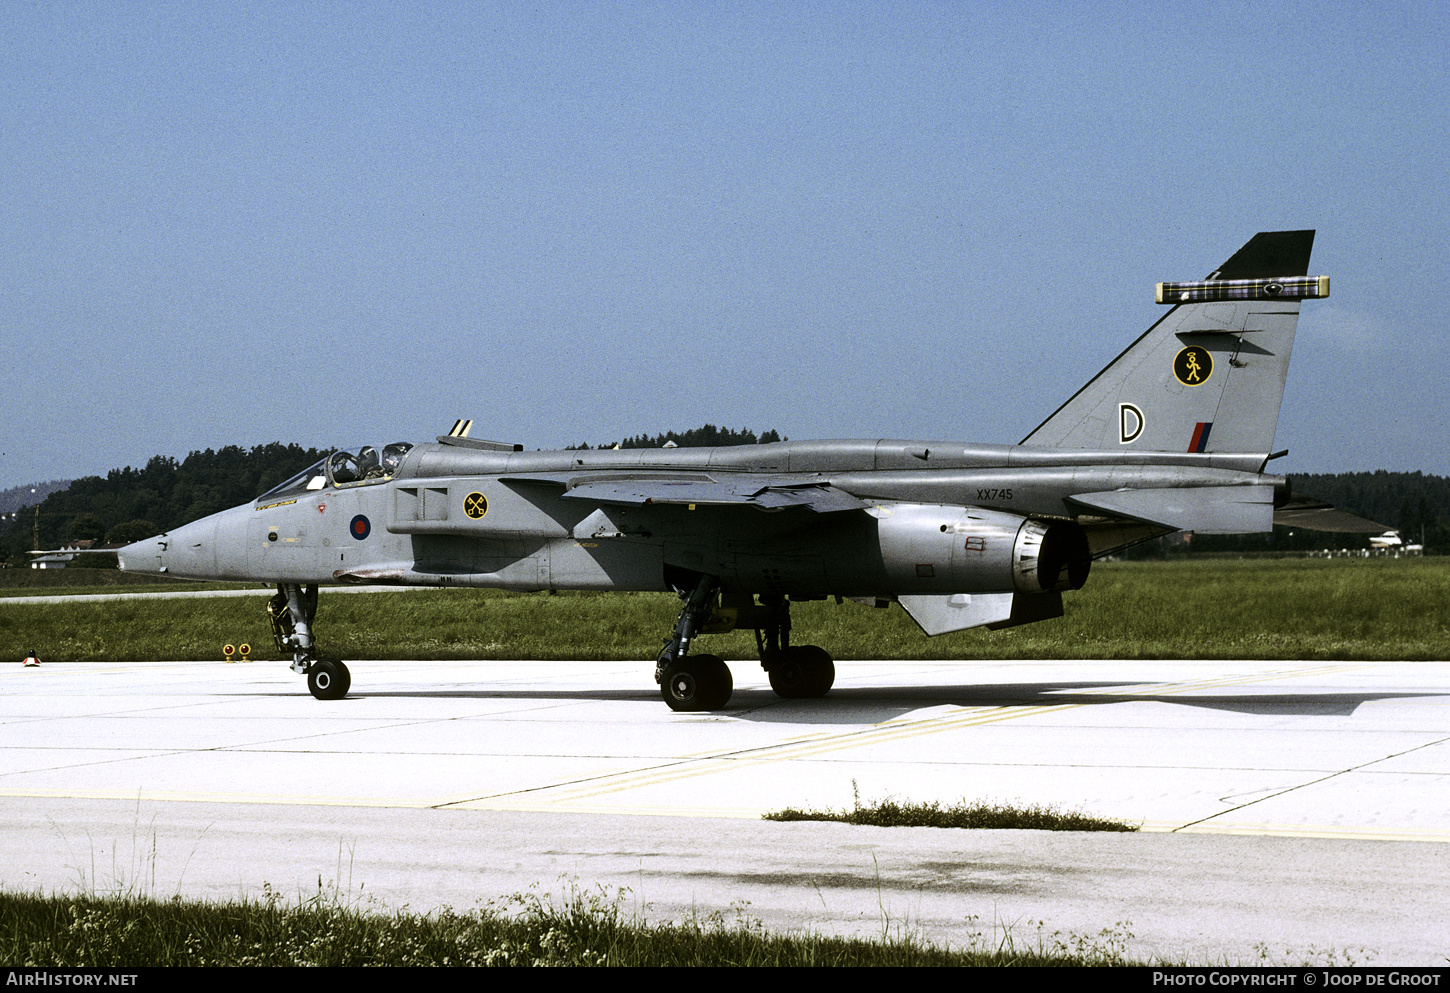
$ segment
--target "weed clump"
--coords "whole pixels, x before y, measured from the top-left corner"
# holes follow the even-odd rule
[[[857,791],[851,810],[805,810],[789,808],[763,815],[763,819],[771,821],[831,821],[859,825],[885,827],[921,827],[979,829],[1024,829],[1033,830],[1133,832],[1140,827],[1117,819],[1100,818],[1079,812],[1065,812],[1055,807],[1038,805],[1023,806],[964,800],[948,806],[936,801],[916,803],[900,801],[891,797],[863,806]]]

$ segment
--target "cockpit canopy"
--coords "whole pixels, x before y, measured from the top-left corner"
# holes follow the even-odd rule
[[[295,498],[330,486],[337,487],[372,484],[390,479],[398,469],[413,445],[406,442],[397,442],[386,445],[380,450],[370,445],[335,450],[320,461],[258,497],[258,504],[272,503]]]

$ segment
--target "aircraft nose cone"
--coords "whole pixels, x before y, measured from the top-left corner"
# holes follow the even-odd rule
[[[165,553],[168,543],[165,535],[159,535],[124,546],[117,551],[119,568],[124,571],[152,574],[161,574],[166,572]]]

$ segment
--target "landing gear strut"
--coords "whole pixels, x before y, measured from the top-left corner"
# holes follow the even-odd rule
[[[717,577],[702,574],[692,592],[680,591],[685,604],[677,620],[674,632],[657,659],[656,678],[666,703],[675,711],[703,711],[723,709],[733,692],[733,681],[729,668],[721,657],[713,655],[687,655],[690,643],[709,618],[719,585]]]
[[[351,679],[349,670],[340,660],[316,655],[313,628],[317,606],[318,589],[316,585],[285,584],[278,584],[278,593],[269,601],[267,609],[275,642],[279,651],[293,653],[292,671],[307,676],[309,692],[319,700],[341,699],[349,691]]]
[[[784,595],[762,593],[760,610],[764,612],[756,629],[757,646],[763,668],[767,673],[773,690],[778,696],[788,699],[823,697],[833,686],[835,672],[833,659],[826,651],[816,646],[791,646],[790,641],[790,602]]]

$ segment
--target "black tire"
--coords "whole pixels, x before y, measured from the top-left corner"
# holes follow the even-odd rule
[[[350,692],[351,682],[351,676],[350,671],[346,665],[340,660],[331,660],[338,670],[339,698],[345,696]]]
[[[309,692],[318,700],[332,700],[344,698],[350,688],[351,679],[349,670],[341,661],[332,659],[319,659],[309,667],[307,676]]]
[[[661,694],[672,710],[683,712],[713,711],[725,708],[733,692],[733,678],[722,657],[710,655],[695,655],[680,659],[666,668],[661,680]]]
[[[835,672],[833,658],[818,646],[794,646],[767,657],[764,661],[773,691],[779,696],[786,699],[801,699],[822,697],[827,694],[833,685]]]

